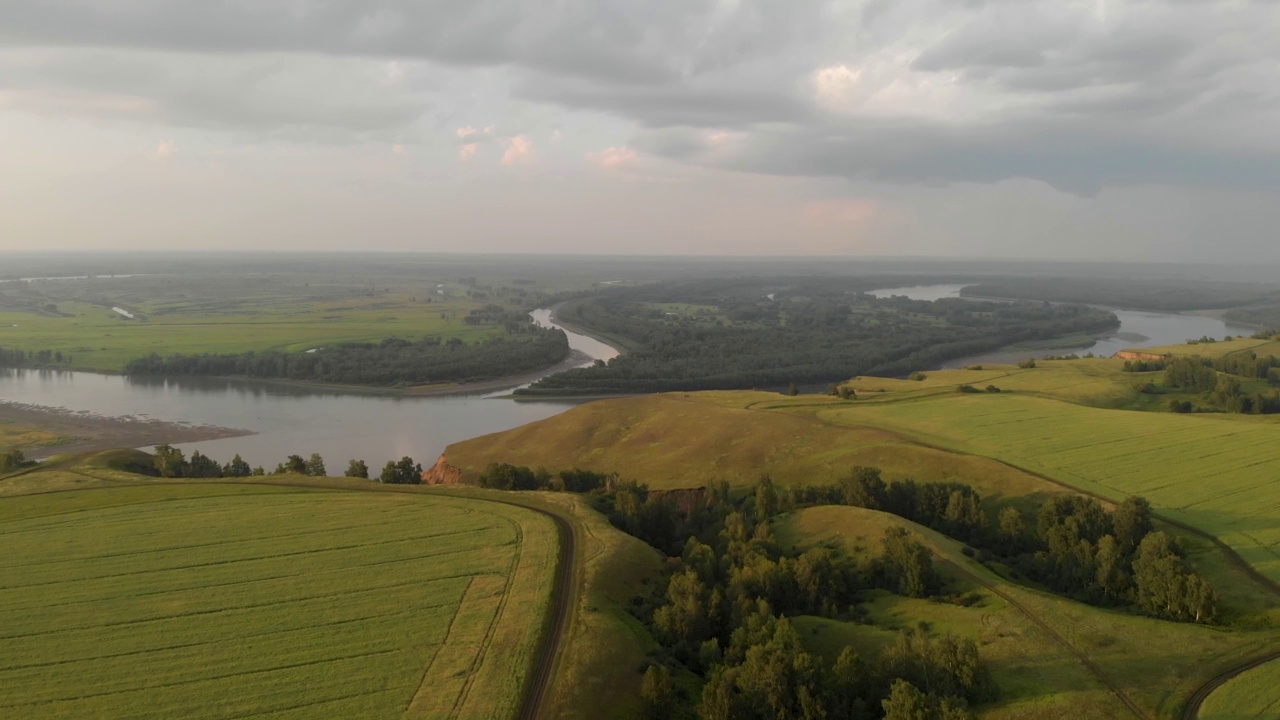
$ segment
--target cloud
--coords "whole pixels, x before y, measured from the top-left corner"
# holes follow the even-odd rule
[[[153,153],[153,157],[157,160],[164,161],[168,160],[173,157],[177,150],[176,144],[171,140],[164,140],[158,143]]]
[[[479,147],[478,143],[469,143],[461,146],[459,150],[459,159],[462,161],[470,160],[476,153]]]
[[[626,167],[634,164],[638,156],[636,152],[626,147],[609,147],[602,151],[589,153],[585,156],[588,162],[603,169],[617,169]]]
[[[392,146],[391,150],[393,154],[398,156],[402,156],[406,154],[406,147],[402,144],[397,143]]]
[[[501,164],[508,167],[532,161],[533,143],[526,135],[518,135],[509,139],[507,147],[501,159]]]
[[[0,86],[7,108],[106,115],[130,98],[152,109],[151,122],[300,138],[401,138],[423,125],[440,141],[460,117],[516,117],[526,135],[506,139],[503,164],[528,161],[532,136],[563,126],[563,113],[592,122],[605,118],[633,134],[599,139],[594,147],[629,147],[673,161],[739,172],[916,184],[1034,179],[1071,193],[1092,194],[1104,187],[1147,183],[1223,187],[1278,187],[1280,98],[1273,79],[1280,62],[1280,4],[1242,3],[1223,13],[1219,3],[1154,0],[1138,3],[979,0],[833,3],[828,0],[589,1],[425,3],[408,0],[298,0],[288,3],[62,0],[0,3]],[[482,132],[468,126],[457,131],[464,148]],[[733,132],[733,142],[718,145],[706,133]],[[486,83],[464,82],[479,72]]]
[[[467,126],[456,129],[456,134],[459,139],[466,139],[480,132],[474,127]]]

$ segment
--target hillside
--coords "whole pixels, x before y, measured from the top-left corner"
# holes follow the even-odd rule
[[[1275,631],[1264,635],[1226,634],[1210,628],[1170,623],[1087,606],[1014,583],[962,553],[962,544],[931,530],[891,515],[861,508],[824,506],[802,510],[783,517],[776,528],[780,541],[801,547],[825,543],[861,558],[875,553],[887,527],[905,527],[931,550],[952,594],[969,595],[966,606],[912,599],[881,592],[864,605],[867,615],[863,622],[852,624],[807,617],[798,622],[815,651],[832,655],[849,642],[861,653],[873,653],[891,642],[897,630],[926,625],[931,633],[948,632],[977,640],[1001,691],[999,701],[981,712],[981,718],[1131,718],[1130,702],[1143,712],[1164,718],[1173,714],[1184,697],[1208,677],[1210,668],[1231,664],[1257,653],[1261,644],[1275,641]]]

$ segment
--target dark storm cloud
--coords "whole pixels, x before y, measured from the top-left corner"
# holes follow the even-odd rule
[[[292,52],[420,59],[462,65],[518,65],[560,74],[598,78],[623,83],[651,83],[677,80],[680,76],[779,52],[820,30],[824,2],[797,0],[785,3],[757,0],[722,3],[711,0],[673,0],[637,3],[630,0],[568,0],[553,3],[500,0],[383,0],[379,2],[336,0],[177,2],[170,0],[32,0],[0,3],[0,43],[51,46],[105,46],[219,53],[252,52]]]

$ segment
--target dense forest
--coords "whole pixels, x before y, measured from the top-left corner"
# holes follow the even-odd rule
[[[862,374],[900,375],[950,359],[988,351],[1019,342],[1041,340],[1077,333],[1095,333],[1114,329],[1119,323],[1112,313],[1082,306],[1035,303],[984,303],[954,299],[929,302],[897,297],[880,299],[861,292],[869,283],[847,279],[673,281],[644,287],[614,289],[568,304],[561,312],[562,319],[629,346],[628,352],[606,363],[553,375],[520,392],[528,395],[607,394],[787,386],[790,382],[816,386]]]
[[[1186,279],[1170,280],[1126,278],[1040,277],[1031,276],[993,278],[965,287],[961,292],[961,296],[977,298],[1001,298],[1104,305],[1109,307],[1128,308],[1173,312],[1196,309],[1227,308],[1280,300],[1280,286],[1272,284],[1190,280]]]
[[[565,332],[535,326],[524,313],[505,311],[497,305],[473,312],[466,320],[470,324],[494,324],[503,327],[503,334],[490,340],[469,344],[458,338],[443,340],[435,336],[416,341],[392,337],[377,343],[347,343],[304,353],[263,352],[259,353],[151,356],[132,361],[125,367],[128,375],[189,375],[240,376],[325,383],[394,386],[448,382],[474,382],[539,370],[563,361],[570,353]]]

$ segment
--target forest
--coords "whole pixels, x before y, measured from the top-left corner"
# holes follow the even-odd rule
[[[608,290],[567,304],[558,317],[627,346],[629,351],[609,362],[552,375],[517,393],[529,395],[597,395],[653,392],[786,387],[789,383],[817,386],[863,374],[893,376],[936,365],[946,360],[992,350],[1019,342],[1043,340],[1072,334],[1105,332],[1119,326],[1111,312],[1083,306],[1036,303],[987,303],[958,300],[916,301],[903,297],[877,298],[864,292],[871,283],[845,279],[767,279],[672,281],[648,286]]]
[[[476,310],[464,320],[469,324],[502,326],[503,333],[491,339],[470,344],[457,337],[444,340],[434,336],[415,341],[392,337],[377,343],[344,343],[303,353],[253,352],[233,354],[173,355],[165,357],[155,354],[129,362],[124,370],[130,375],[180,375],[234,376],[338,384],[397,386],[451,382],[474,382],[539,370],[563,361],[569,354],[568,338],[561,330],[538,327],[523,313],[505,311],[499,306]]]
[[[771,520],[797,508],[820,505],[851,505],[889,512],[966,542],[964,553],[987,565],[1080,601],[1183,622],[1214,623],[1220,596],[1190,563],[1176,540],[1156,527],[1147,501],[1131,497],[1109,512],[1094,498],[1076,495],[1056,496],[1038,505],[1031,520],[1015,504],[998,504],[995,520],[987,516],[980,495],[965,483],[884,482],[877,467],[854,467],[835,484],[781,487],[764,475],[745,495],[732,493],[728,481],[697,490],[656,491],[613,475],[572,469],[558,474],[495,462],[479,476],[480,486],[508,490],[550,490],[584,492],[615,526],[649,543],[670,558],[665,580],[633,603],[633,612],[663,646],[665,659],[646,668],[641,694],[648,718],[696,717],[702,720],[769,718],[817,719],[958,720],[973,717],[972,705],[996,699],[996,691],[975,643],[948,635],[932,638],[907,630],[879,657],[861,657],[848,646],[833,660],[808,653],[788,618],[809,615],[857,622],[862,593],[876,588],[900,595],[963,604],[969,599],[946,588],[929,550],[901,527],[886,531],[879,555],[853,558],[824,546],[788,551],[775,542]],[[700,695],[687,692],[672,679],[692,673],[702,686]]]
[[[964,288],[960,295],[971,298],[1001,298],[1104,305],[1109,307],[1128,308],[1172,312],[1198,309],[1231,308],[1280,300],[1280,290],[1273,284],[1178,279],[1087,277],[1055,277],[1027,276],[991,278]],[[1239,320],[1228,313],[1228,320]]]

